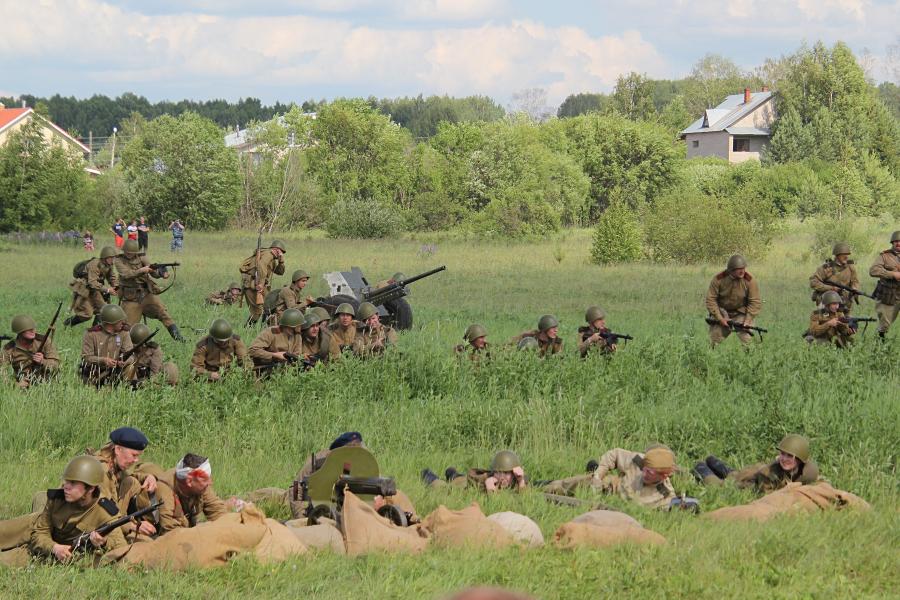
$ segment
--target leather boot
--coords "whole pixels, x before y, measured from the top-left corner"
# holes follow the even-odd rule
[[[182,336],[176,324],[173,324],[169,326],[168,325],[167,329],[171,337],[176,341],[180,342],[184,342],[186,340]]]
[[[428,468],[424,468],[421,474],[422,479],[426,486],[430,486],[434,482],[440,480],[439,476],[432,471]]]
[[[720,485],[722,481],[709,467],[706,462],[698,462],[692,470],[692,473],[699,482],[708,485]]]
[[[706,458],[706,463],[710,469],[718,478],[723,479],[727,478],[728,474],[734,470],[720,459],[713,455],[711,455]]]

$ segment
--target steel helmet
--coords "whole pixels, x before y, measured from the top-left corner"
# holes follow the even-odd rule
[[[372,303],[366,302],[362,302],[359,306],[356,312],[356,315],[360,320],[365,321],[378,312],[376,307]]]
[[[840,295],[836,292],[830,289],[821,296],[821,301],[823,305],[827,305],[833,303],[842,303],[842,299]]]
[[[280,318],[279,323],[280,326],[289,327],[296,327],[304,324],[304,318],[303,314],[300,310],[291,308],[284,311]]]
[[[537,339],[533,337],[528,336],[523,338],[518,342],[517,346],[517,350],[535,350],[539,349],[540,345]]]
[[[115,247],[106,246],[101,249],[100,258],[104,259],[118,256],[119,252]]]
[[[307,310],[307,313],[311,312],[317,314],[319,317],[320,321],[327,321],[331,319],[331,316],[326,309],[320,306],[315,306]]]
[[[849,244],[845,242],[839,242],[834,245],[832,255],[837,256],[843,254],[847,255],[851,254],[851,249]]]
[[[550,329],[555,327],[559,327],[559,323],[557,319],[554,315],[547,314],[540,317],[538,324],[538,328],[540,332],[544,332]]]
[[[810,453],[809,440],[804,436],[797,434],[787,434],[776,447],[778,450],[794,456],[804,463],[808,462]]]
[[[745,259],[741,254],[736,254],[731,256],[728,260],[726,269],[730,272],[739,269],[746,268],[747,264]]]
[[[126,240],[123,246],[123,251],[126,253],[140,253],[140,248],[139,244],[137,240]]]
[[[280,249],[283,253],[286,253],[286,248],[284,242],[278,239],[274,239],[270,244],[270,248],[276,248]]]
[[[228,290],[238,289],[238,290],[242,289],[240,284],[236,282],[230,282],[228,286]]]
[[[352,304],[348,303],[341,303],[336,309],[334,313],[335,316],[342,314],[346,314],[351,316],[355,316],[355,310]]]
[[[302,329],[305,331],[315,325],[320,324],[324,319],[316,312],[312,310],[308,311],[302,324]]]
[[[591,306],[586,310],[585,317],[586,322],[590,324],[599,319],[605,319],[605,313],[601,307],[597,306]]]
[[[308,273],[305,270],[299,269],[293,272],[291,282],[295,282],[303,278],[309,279],[310,277]]]
[[[898,241],[900,241],[900,230],[896,231],[894,231],[891,236],[891,241],[892,243]]]
[[[471,342],[478,338],[487,336],[488,334],[486,328],[480,324],[471,324],[466,330],[464,334],[464,339],[469,342]]]
[[[233,334],[233,330],[231,325],[226,319],[219,318],[212,321],[209,331],[210,335],[214,340],[222,342],[227,341]]]
[[[92,456],[82,455],[74,458],[67,464],[63,472],[63,479],[67,481],[74,481],[83,483],[89,486],[99,486],[103,481],[105,474],[105,469],[99,460]]]
[[[143,342],[151,333],[151,332],[148,326],[142,323],[138,323],[131,327],[130,334],[130,338],[133,344],[138,344]]]
[[[11,328],[13,333],[17,335],[28,330],[36,329],[36,324],[32,317],[25,315],[17,315],[12,319]]]
[[[492,459],[490,467],[491,471],[510,471],[516,467],[521,467],[522,463],[519,457],[515,452],[508,450],[504,450],[496,453]]]
[[[100,316],[100,321],[105,324],[113,324],[118,323],[126,319],[126,316],[121,306],[113,304],[106,304],[101,309],[99,314]]]

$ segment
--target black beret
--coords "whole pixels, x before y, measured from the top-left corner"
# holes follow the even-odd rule
[[[144,450],[149,443],[147,437],[140,431],[134,428],[128,427],[122,427],[115,430],[110,433],[110,441],[114,444],[135,450]]]
[[[328,450],[334,450],[338,448],[343,447],[353,442],[362,442],[362,435],[358,432],[345,432],[335,439],[330,446]]]

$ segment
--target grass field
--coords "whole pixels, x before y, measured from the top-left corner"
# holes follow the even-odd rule
[[[537,492],[486,498],[467,490],[436,493],[419,483],[420,469],[487,465],[494,450],[510,447],[520,452],[530,477],[544,479],[580,473],[586,461],[615,446],[638,450],[657,440],[671,445],[684,468],[712,452],[736,466],[770,458],[778,438],[794,430],[810,436],[823,474],[837,487],[856,492],[875,506],[868,514],[834,513],[776,520],[764,525],[713,525],[689,515],[651,513],[607,499],[669,539],[666,547],[567,552],[552,550],[485,552],[431,550],[420,557],[377,555],[354,559],[325,554],[308,555],[273,568],[242,559],[225,569],[178,575],[38,566],[24,571],[0,570],[0,597],[207,598],[433,598],[478,582],[506,586],[544,598],[666,597],[833,598],[895,597],[900,586],[900,494],[896,469],[900,422],[897,326],[886,344],[877,344],[873,329],[850,351],[806,346],[800,337],[812,309],[806,282],[820,258],[808,258],[809,234],[795,225],[751,271],[759,280],[765,306],[757,322],[771,333],[745,351],[734,338],[713,352],[708,348],[702,298],[710,279],[722,266],[588,265],[590,231],[570,232],[563,241],[495,243],[433,239],[370,242],[325,240],[315,235],[287,235],[287,268],[312,271],[312,291],[325,293],[321,272],[359,266],[374,280],[400,270],[410,275],[444,263],[449,270],[415,285],[411,299],[417,327],[402,336],[397,353],[369,362],[348,361],[301,375],[281,375],[262,386],[236,378],[216,387],[186,381],[187,365],[193,344],[176,344],[162,331],[157,339],[182,371],[184,385],[176,389],[96,390],[82,386],[75,373],[84,326],[56,334],[64,360],[62,380],[21,393],[4,383],[0,400],[0,518],[26,513],[33,491],[55,485],[66,461],[85,447],[102,445],[111,429],[126,424],[141,428],[153,441],[144,458],[169,467],[188,450],[211,456],[216,489],[222,497],[266,486],[287,486],[306,457],[345,430],[360,430],[381,464],[425,515],[442,502],[456,509],[478,499],[487,514],[508,509],[530,515],[547,536],[580,511],[547,504]],[[242,324],[245,309],[205,307],[203,297],[237,277],[236,265],[256,247],[254,233],[201,234],[188,233],[175,287],[162,297],[187,337],[220,315]],[[0,254],[0,323],[5,329],[14,313],[30,312],[43,328],[61,299],[68,307],[71,266],[85,255],[81,250],[36,246],[6,247]],[[495,345],[534,325],[545,311],[557,314],[568,349],[562,359],[545,360],[508,354],[477,370],[450,353],[470,321],[485,323]],[[611,359],[578,360],[574,339],[586,306],[602,304],[612,328],[637,338]],[[704,490],[685,475],[676,476],[676,487],[702,499],[704,511],[749,500],[751,495],[728,488]],[[152,236],[150,259],[170,258],[166,239]],[[435,255],[418,256],[424,242],[436,243]],[[890,227],[873,229],[873,239],[887,240]],[[874,315],[873,303],[865,298],[858,314]],[[857,256],[864,274],[873,256]],[[249,344],[255,333],[237,329]]]

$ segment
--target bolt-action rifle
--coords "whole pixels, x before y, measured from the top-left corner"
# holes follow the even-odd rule
[[[84,532],[75,539],[71,546],[73,552],[82,551],[86,551],[90,542],[90,535],[95,531],[102,536],[106,536],[113,531],[131,521],[137,519],[158,509],[163,503],[159,500],[150,505],[112,521],[100,527],[89,532]]]
[[[755,332],[762,341],[762,333],[768,333],[768,330],[763,328],[749,325],[733,320],[727,320],[727,324],[730,329],[736,332]],[[719,325],[720,321],[712,317],[708,317],[704,320],[711,325]]]
[[[839,289],[848,293],[855,298],[859,296],[863,296],[877,301],[878,299],[873,295],[868,294],[860,290],[855,289],[841,284],[833,281],[829,279],[825,279],[823,283]]]

